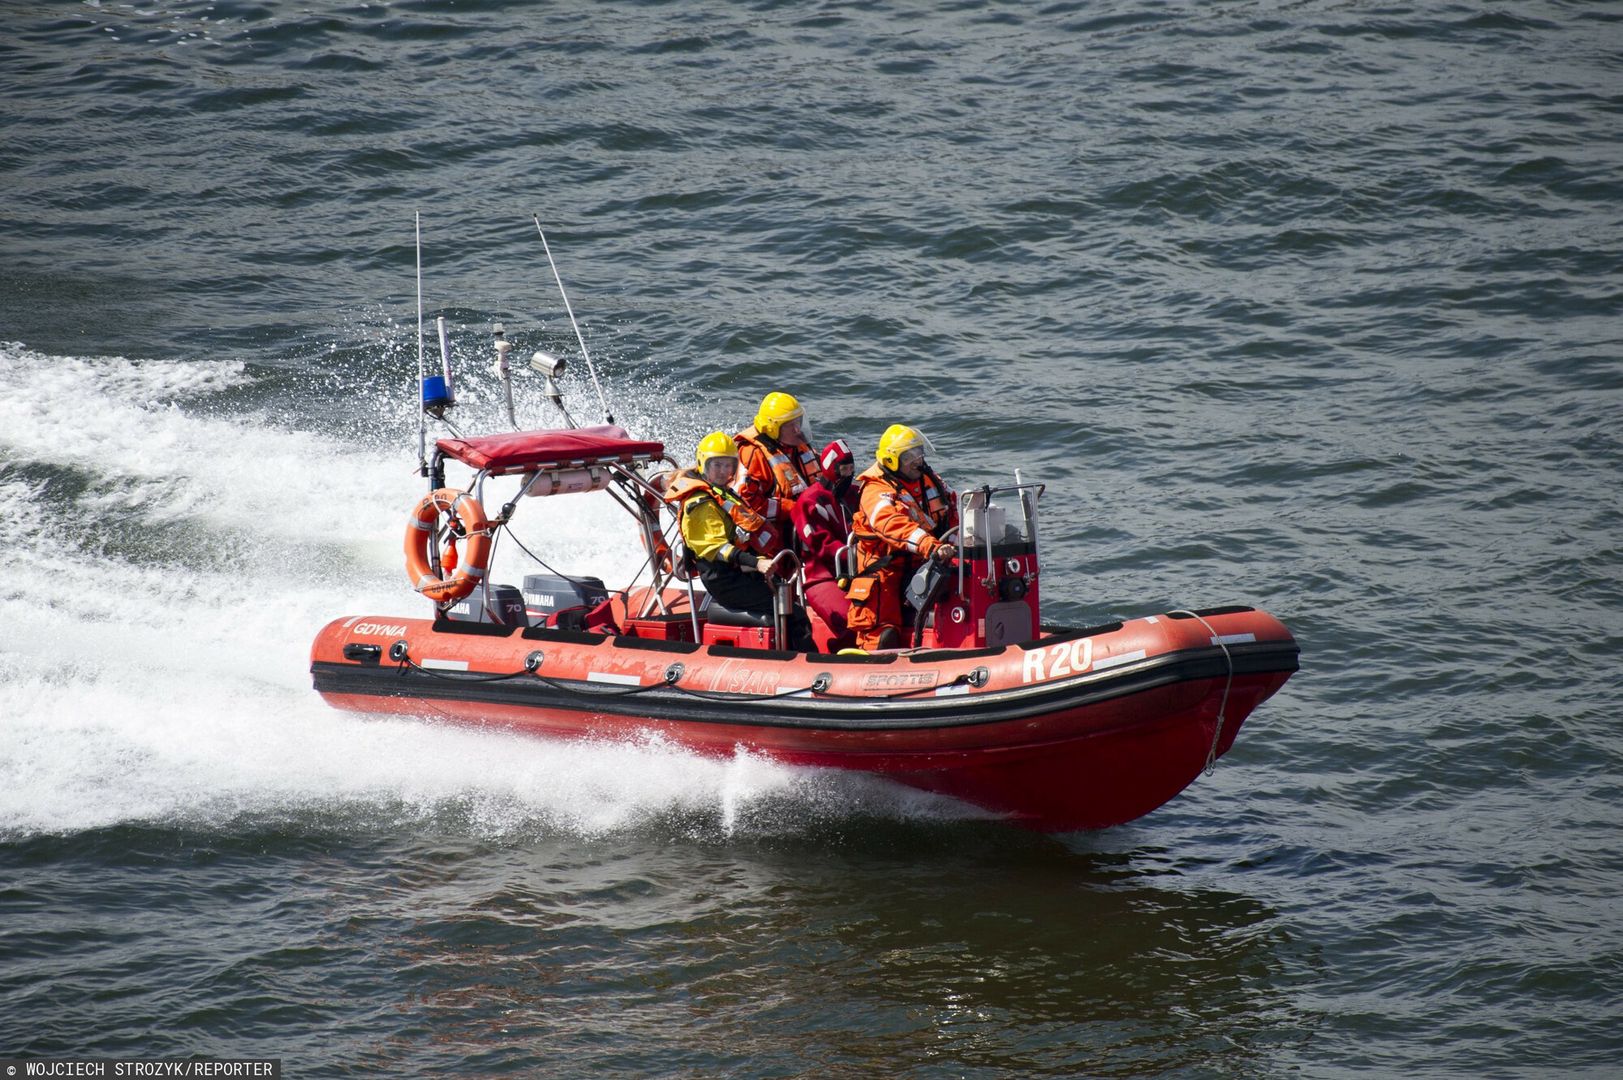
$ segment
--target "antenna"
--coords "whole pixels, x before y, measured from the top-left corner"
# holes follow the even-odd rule
[[[538,216],[532,215],[535,224],[571,323],[604,412],[606,422],[612,424],[613,420],[602,389],[568,298],[553,258]]]
[[[442,374],[430,376],[427,371],[424,347],[424,331],[420,211],[417,215],[416,237],[418,326],[417,333],[418,369],[420,393],[419,428],[419,470],[421,475],[427,475],[426,458],[426,415],[443,421],[446,410],[455,404],[452,393],[448,343],[443,316],[437,320],[442,354]]]
[[[426,372],[423,337],[423,303],[420,210],[414,213],[415,227],[417,326],[418,384],[421,393],[426,383]],[[427,476],[426,445],[426,410],[419,408],[419,474]]]

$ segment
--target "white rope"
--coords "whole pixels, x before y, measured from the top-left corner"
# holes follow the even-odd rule
[[[1225,723],[1226,706],[1231,686],[1234,669],[1231,655],[1227,645],[1222,638],[1206,620],[1192,611],[1172,611],[1170,615],[1186,615],[1196,619],[1209,633],[1213,643],[1220,647],[1224,655],[1227,672],[1224,688],[1217,715],[1213,740],[1208,752],[1202,775],[1209,776],[1214,772],[1218,746]]]

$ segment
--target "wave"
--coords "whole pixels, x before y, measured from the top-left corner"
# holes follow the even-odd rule
[[[224,827],[246,815],[290,820],[435,821],[483,836],[539,827],[592,833],[696,814],[706,828],[750,828],[760,802],[796,808],[773,820],[826,818],[828,813],[960,813],[930,799],[862,780],[773,765],[742,752],[728,760],[709,760],[658,742],[570,745],[407,722],[364,720],[328,708],[310,689],[306,650],[326,620],[351,613],[423,614],[423,605],[406,587],[399,548],[404,516],[423,484],[403,453],[344,434],[298,430],[263,413],[242,410],[231,396],[259,377],[232,361],[156,361],[47,355],[13,344],[0,347],[13,386],[28,388],[0,403],[0,542],[18,569],[0,587],[0,717],[0,835],[71,832],[137,821]],[[533,501],[515,524],[518,538],[562,568],[618,581],[629,578],[643,557],[607,497],[584,497],[566,507]]]

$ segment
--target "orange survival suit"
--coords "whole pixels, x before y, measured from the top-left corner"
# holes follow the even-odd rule
[[[853,522],[857,549],[856,575],[847,591],[851,602],[848,628],[857,634],[857,647],[874,650],[886,628],[894,628],[904,643],[910,636],[903,609],[903,594],[908,580],[942,543],[938,536],[957,524],[956,499],[933,471],[927,468],[918,481],[910,482],[877,462],[856,478],[860,505]]]
[[[793,543],[793,525],[790,512],[795,500],[821,474],[816,452],[809,447],[788,447],[759,432],[754,425],[735,435],[739,449],[740,473],[737,489],[745,505],[771,525],[775,535],[774,546],[762,553],[769,556]]]

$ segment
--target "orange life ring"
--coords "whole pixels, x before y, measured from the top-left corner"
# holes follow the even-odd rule
[[[471,495],[448,488],[442,488],[425,497],[417,506],[408,522],[404,542],[407,573],[415,590],[437,603],[450,603],[468,596],[483,579],[490,557],[492,544],[489,526],[482,505]],[[456,516],[467,539],[465,554],[454,573],[443,576],[434,569],[430,557],[430,542],[442,513]]]
[[[650,532],[653,545],[651,553],[651,560],[658,569],[660,573],[668,576],[673,573],[674,565],[673,555],[670,545],[661,532]],[[645,535],[644,544],[645,549],[649,547],[648,538]]]

